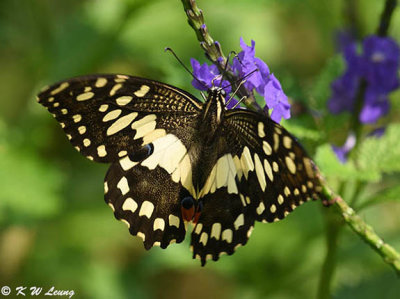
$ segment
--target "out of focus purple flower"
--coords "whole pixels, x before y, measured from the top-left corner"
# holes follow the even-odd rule
[[[355,103],[357,90],[358,90],[360,79],[357,73],[351,70],[347,70],[342,77],[340,77],[332,83],[332,95],[328,102],[328,108],[332,113],[337,114],[346,111],[352,111]]]
[[[363,49],[362,54],[357,53],[357,43],[346,35],[340,40],[340,47],[345,59],[347,68],[344,74],[332,83],[332,95],[328,102],[328,107],[331,112],[335,114],[346,111],[353,112],[360,81],[365,80],[367,86],[363,101],[363,105],[359,118],[361,123],[374,123],[380,118],[388,113],[389,107],[388,94],[399,87],[399,81],[400,49],[394,40],[388,37],[369,36],[363,40]]]
[[[354,133],[351,133],[347,138],[343,146],[340,147],[332,145],[332,148],[340,162],[344,163],[347,161],[347,157],[349,153],[354,147],[356,143],[356,138]]]
[[[389,112],[390,105],[387,93],[383,92],[380,92],[373,88],[374,87],[369,86],[366,90],[364,98],[364,104],[360,113],[359,118],[362,123],[367,124],[371,124],[376,123],[379,118],[385,115]]]
[[[400,51],[399,47],[393,39],[386,37],[370,36],[363,40],[363,52],[361,66],[362,75],[367,81],[368,85],[373,87],[376,90],[382,92],[389,92],[399,87],[399,80],[398,73],[399,69]]]
[[[380,127],[378,128],[377,128],[370,133],[369,132],[368,136],[375,137],[379,138],[383,136],[386,130],[386,128],[384,127]]]

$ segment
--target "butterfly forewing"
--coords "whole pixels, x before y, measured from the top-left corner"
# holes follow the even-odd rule
[[[244,198],[248,196],[249,200],[242,202],[244,207],[252,207],[256,220],[271,222],[282,219],[299,205],[306,201],[317,197],[321,188],[319,183],[318,172],[314,164],[308,157],[304,150],[294,137],[278,124],[258,114],[248,111],[232,111],[227,114],[226,125],[223,129],[232,143],[231,154],[234,160],[239,181],[238,191]]]
[[[142,146],[172,131],[180,138],[189,142],[190,135],[184,128],[190,129],[201,107],[201,103],[196,98],[177,88],[155,81],[123,75],[94,75],[92,76],[79,77],[52,85],[39,94],[38,99],[60,123],[70,141],[77,150],[90,159],[101,162],[113,162],[129,153],[137,151]]]

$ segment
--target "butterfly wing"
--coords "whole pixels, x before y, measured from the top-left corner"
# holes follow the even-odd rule
[[[308,200],[319,198],[321,189],[318,170],[303,148],[294,137],[281,126],[269,119],[251,111],[243,111],[239,110],[227,112],[226,125],[223,132],[231,143],[232,153],[239,185],[239,193],[249,197],[250,204],[244,204],[253,210],[256,220],[266,222],[273,222],[284,218],[298,206]]]
[[[204,204],[204,208],[197,224],[192,233],[193,256],[201,259],[203,265],[207,259],[217,260],[221,253],[232,254],[236,247],[246,243],[254,225],[254,221],[271,222],[282,219],[299,205],[312,198],[318,197],[321,187],[318,178],[318,171],[299,143],[282,127],[266,117],[251,111],[241,110],[231,110],[226,113],[222,129],[217,161],[200,192],[200,197]]]
[[[191,126],[202,105],[196,98],[181,90],[166,84],[151,80],[123,75],[91,75],[60,82],[44,89],[38,96],[38,101],[49,110],[61,125],[72,145],[85,156],[92,160],[109,163],[140,149],[142,145],[147,144],[160,137],[172,132],[185,142],[191,137]],[[182,126],[187,130],[181,130]]]
[[[202,105],[196,98],[181,90],[160,82],[122,75],[92,75],[61,82],[46,88],[39,94],[38,101],[48,109],[60,123],[73,146],[85,156],[94,161],[112,163],[104,182],[105,200],[114,211],[115,217],[125,222],[129,226],[131,234],[143,238],[146,250],[155,244],[164,248],[174,241],[181,242],[185,235],[185,228],[181,218],[179,197],[183,194],[194,194],[192,179],[192,168],[188,153],[195,128],[195,122]]]

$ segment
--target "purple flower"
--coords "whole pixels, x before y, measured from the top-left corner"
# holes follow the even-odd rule
[[[250,91],[254,89],[260,88],[265,85],[268,80],[269,74],[269,69],[267,65],[260,59],[255,57],[255,41],[251,40],[251,46],[247,46],[244,41],[242,37],[240,39],[240,43],[242,50],[233,60],[233,64],[232,68],[238,75],[238,77],[242,78],[246,77],[244,85]],[[249,74],[253,72],[250,76]]]
[[[246,45],[242,37],[240,40],[240,45],[242,50],[238,55],[238,57],[233,59],[233,70],[242,78],[246,77],[244,85],[248,90],[252,91],[255,89],[257,93],[264,97],[266,104],[265,110],[272,109],[271,117],[275,122],[280,122],[282,117],[286,119],[290,117],[290,105],[287,100],[287,96],[283,92],[281,85],[274,75],[270,73],[269,69],[265,62],[255,56],[255,42],[251,40],[251,46]]]
[[[356,143],[356,138],[354,134],[355,133],[351,133],[347,138],[343,146],[340,147],[332,145],[332,148],[340,162],[344,163],[347,161],[347,157],[349,153],[354,147]]]
[[[368,87],[365,93],[364,104],[359,116],[360,122],[367,124],[371,124],[376,123],[379,118],[385,115],[389,112],[390,104],[386,93],[383,93],[373,89],[372,87]]]
[[[201,65],[197,60],[192,58],[191,63],[193,71],[193,75],[198,79],[192,79],[192,85],[197,89],[206,91],[213,86],[220,86],[225,87],[224,89],[227,95],[231,92],[231,89],[229,81],[223,80],[221,85],[221,76],[218,69],[216,65],[208,65],[205,63]]]
[[[389,92],[399,87],[399,80],[398,76],[400,55],[400,50],[395,41],[388,37],[369,36],[364,40],[363,45],[362,68],[362,72],[369,85],[373,86],[383,92]]]
[[[281,118],[290,118],[290,105],[285,94],[282,89],[281,85],[277,79],[270,71],[266,63],[259,58],[255,57],[255,43],[252,39],[250,46],[246,44],[242,38],[240,38],[240,44],[242,51],[233,59],[231,68],[238,77],[245,80],[244,86],[251,92],[255,91],[265,98],[266,105],[265,109],[267,114],[272,108],[271,117],[275,122],[280,122]],[[209,66],[206,63],[202,65],[195,59],[191,59],[194,77],[198,78],[192,81],[192,85],[199,90],[206,90],[212,86],[220,86],[221,78],[217,77],[220,73],[216,65]],[[238,101],[232,98],[226,108],[232,108]],[[228,96],[232,88],[229,85],[225,90]],[[221,86],[228,86],[229,82],[224,80]],[[226,99],[229,100],[229,95]]]
[[[357,44],[346,37],[341,40],[341,48],[347,65],[347,69],[344,74],[332,83],[332,95],[328,102],[328,107],[331,112],[335,114],[345,111],[353,111],[360,82],[364,79],[368,85],[364,96],[362,109],[359,118],[362,123],[375,123],[381,117],[387,114],[389,109],[388,93],[399,87],[399,78],[398,74],[400,57],[400,50],[395,41],[387,37],[380,37],[371,35],[363,40],[363,54],[357,54]]]
[[[352,111],[355,103],[357,90],[359,86],[360,79],[357,73],[348,70],[344,75],[333,82],[331,86],[332,90],[332,94],[330,99],[328,101],[328,108],[333,114],[337,114],[346,111]]]
[[[284,93],[281,87],[280,83],[272,73],[269,78],[270,78],[269,82],[264,87],[263,95],[265,99],[268,104],[268,108],[272,109],[271,119],[278,123],[280,122],[282,117],[286,119],[290,118],[290,105],[287,97]]]

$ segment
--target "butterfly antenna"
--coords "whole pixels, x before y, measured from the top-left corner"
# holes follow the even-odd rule
[[[246,81],[247,80],[242,80],[239,84],[235,91],[232,94],[229,99],[225,104],[225,108],[227,106],[236,95],[239,89]]]
[[[223,80],[224,77],[227,72],[228,67],[231,55],[234,54],[234,58],[239,56],[237,54],[235,51],[230,51],[227,58],[226,62],[221,75],[222,76],[221,79],[219,87],[221,88]]]
[[[207,89],[209,88],[195,76],[194,75],[185,65],[176,54],[171,48],[167,47],[164,50],[165,52],[168,51],[172,53],[173,55],[181,65],[193,78]]]
[[[234,81],[235,84],[240,81],[242,81],[250,76],[256,72],[260,70],[257,68],[255,69],[246,75],[242,78],[238,79],[239,80]],[[224,86],[221,88],[224,89],[227,87],[232,86],[232,84],[229,84]]]
[[[239,104],[240,106],[240,104],[243,100],[247,98],[247,96],[243,96],[231,109],[235,109]]]

